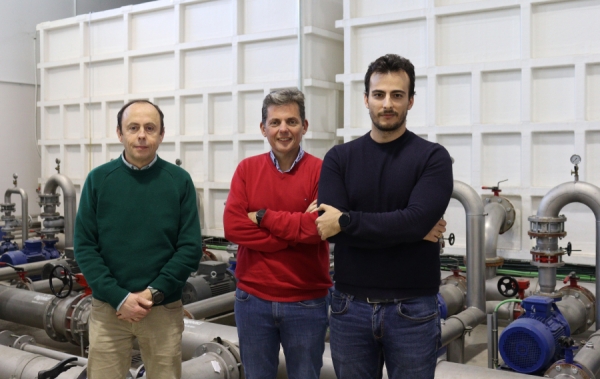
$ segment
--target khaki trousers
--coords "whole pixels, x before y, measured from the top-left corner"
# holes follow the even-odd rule
[[[89,327],[89,337],[90,343],[87,373],[89,379],[124,379],[131,366],[131,351],[133,347],[133,340],[137,338],[146,373],[148,379],[181,379],[181,340],[184,327],[182,302],[178,301],[162,306],[154,306],[148,315],[137,323],[133,323],[117,319],[116,310],[107,303],[92,298],[92,308]]]

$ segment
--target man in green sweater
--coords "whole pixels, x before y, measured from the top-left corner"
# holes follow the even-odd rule
[[[89,347],[88,379],[123,379],[131,366],[131,351],[134,338],[138,339],[142,357],[149,379],[178,379],[181,375],[181,338],[183,327],[182,289],[190,273],[197,270],[202,253],[200,228],[196,202],[196,192],[191,178],[186,171],[159,158],[156,152],[164,136],[164,115],[156,105],[144,100],[135,100],[123,106],[118,114],[117,135],[125,150],[121,157],[92,170],[88,176],[82,191],[75,227],[75,257],[93,292],[92,308],[89,325]]]

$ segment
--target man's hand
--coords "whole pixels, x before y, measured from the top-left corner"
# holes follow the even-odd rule
[[[131,322],[138,322],[146,316],[151,311],[152,301],[147,299],[148,295],[151,300],[151,295],[149,289],[136,293],[131,293],[129,295],[116,314],[119,319]]]
[[[308,207],[305,212],[305,213],[309,213],[315,211],[317,208],[317,199],[315,199]]]
[[[446,221],[442,219],[441,218],[438,222],[431,230],[423,239],[427,241],[434,242],[438,242],[439,239],[446,230],[445,226],[448,225]]]
[[[252,212],[248,213],[248,216],[251,221],[257,225],[258,225],[258,222],[256,218],[256,213],[258,212]]]
[[[339,217],[343,213],[334,207],[322,203],[319,207],[313,211],[321,211],[324,213],[316,219],[315,223],[316,223],[318,232],[322,240],[325,240],[330,237],[337,235],[341,230],[339,223]]]

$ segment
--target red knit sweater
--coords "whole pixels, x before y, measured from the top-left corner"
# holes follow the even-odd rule
[[[329,274],[329,253],[328,244],[319,237],[315,224],[317,212],[305,213],[308,206],[317,197],[319,180],[322,160],[306,153],[289,173],[282,173],[277,170],[268,153],[245,159],[239,164],[233,177],[224,213],[225,238],[239,245],[236,272],[239,288],[262,299],[271,301],[292,302],[306,300],[326,296],[328,288],[332,285]],[[248,214],[263,208],[267,210],[259,227],[248,218]]]

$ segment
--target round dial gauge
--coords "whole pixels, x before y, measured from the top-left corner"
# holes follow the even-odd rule
[[[575,154],[573,155],[572,155],[570,159],[571,163],[576,165],[580,163],[581,161],[581,157],[579,155]]]

